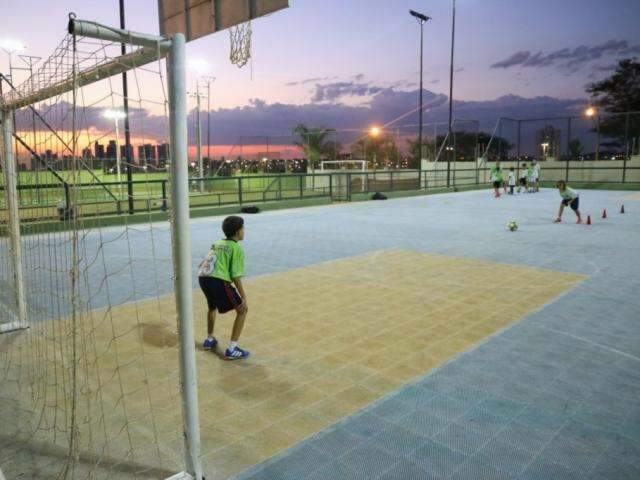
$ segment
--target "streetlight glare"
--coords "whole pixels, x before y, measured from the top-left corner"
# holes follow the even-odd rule
[[[586,109],[585,114],[586,116],[591,117],[596,115],[596,110],[594,107],[590,107]]]
[[[370,135],[374,137],[378,136],[381,132],[381,130],[379,127],[373,126],[375,127],[371,127],[370,132],[369,130]]]
[[[126,116],[124,112],[117,110],[108,109],[104,111],[103,115],[105,118],[114,119],[122,119]]]
[[[6,51],[11,53],[25,50],[26,47],[19,40],[11,39],[0,39],[0,48]]]

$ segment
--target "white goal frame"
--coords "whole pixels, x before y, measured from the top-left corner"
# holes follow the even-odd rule
[[[369,162],[366,160],[325,160],[320,162],[320,168],[321,172],[325,171],[325,164],[335,164],[339,165],[348,164],[360,164],[360,172],[367,172],[367,167]],[[334,169],[326,169],[326,170],[330,171],[334,171]]]
[[[199,479],[203,477],[200,456],[201,447],[199,425],[192,296],[191,248],[189,222],[188,157],[185,36],[181,33],[175,33],[170,37],[150,35],[106,26],[92,21],[78,20],[71,18],[68,27],[69,34],[140,47],[135,51],[113,59],[107,63],[77,73],[73,77],[44,87],[37,91],[22,95],[13,93],[0,98],[0,113],[2,145],[2,166],[5,173],[5,192],[7,204],[8,224],[18,312],[18,320],[6,328],[27,328],[29,324],[26,307],[21,246],[20,223],[17,201],[17,171],[13,140],[12,117],[16,110],[59,95],[112,76],[150,63],[166,56],[168,90],[171,164],[171,234],[174,271],[174,284],[179,344],[180,391],[182,399],[184,444],[185,448],[183,477]]]

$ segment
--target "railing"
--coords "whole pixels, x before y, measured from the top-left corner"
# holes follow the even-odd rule
[[[474,188],[489,184],[490,170],[487,165],[459,164],[451,171],[448,183],[446,168],[436,168],[428,170],[348,171],[317,174],[260,175],[236,177],[190,178],[190,207],[216,207],[319,198],[342,201],[347,201],[377,192],[406,192],[453,188]],[[86,218],[107,215],[121,215],[129,212],[128,183],[104,182],[103,183],[19,185],[18,190],[21,221],[65,220],[73,217]],[[568,165],[558,162],[552,165],[542,164],[540,182],[548,185],[562,179],[577,185],[606,188],[615,185],[623,185],[628,188],[640,187],[640,166],[600,165],[596,166]],[[171,208],[168,192],[168,179],[132,181],[134,213],[166,211]],[[0,186],[0,224],[5,222],[4,192]],[[508,170],[510,162],[503,162],[504,169]]]
[[[58,184],[51,183],[35,185],[23,184],[18,187],[19,203],[21,221],[27,222],[57,219],[64,220],[73,217],[82,218],[129,213],[128,182],[102,182],[98,183]],[[190,207],[218,207],[237,204],[262,203],[272,201],[297,200],[326,197],[331,198],[331,183],[330,174],[303,175],[262,175],[239,177],[190,178]],[[172,208],[168,197],[169,179],[131,181],[133,196],[133,213],[160,212]],[[4,190],[0,186],[0,224],[5,222]],[[115,194],[111,197],[105,193],[105,187]],[[312,186],[309,177],[315,177]]]

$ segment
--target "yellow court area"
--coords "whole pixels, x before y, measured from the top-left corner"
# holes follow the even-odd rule
[[[584,276],[542,269],[410,251],[379,251],[280,273],[245,280],[250,310],[241,345],[253,353],[247,361],[224,362],[216,354],[197,348],[200,416],[203,461],[207,478],[227,478],[291,446],[415,378],[426,373],[551,300],[581,281]],[[149,456],[137,454],[129,460],[147,466],[157,453],[179,466],[181,419],[175,381],[178,362],[173,295],[162,298],[113,307],[106,322],[105,310],[94,311],[92,327],[82,327],[91,333],[92,345],[101,360],[95,364],[110,374],[99,383],[103,415],[123,417],[133,426],[133,419],[145,419],[127,431],[127,442],[149,444]],[[206,332],[206,302],[198,290],[194,294],[198,345]],[[223,347],[229,337],[233,316],[218,316],[216,333]],[[82,375],[88,379],[97,372],[89,367]],[[117,446],[111,446],[109,456],[117,455]],[[113,425],[113,419],[101,423]]]
[[[624,197],[622,198],[624,199],[634,201],[640,201],[640,193],[636,193],[628,195]]]

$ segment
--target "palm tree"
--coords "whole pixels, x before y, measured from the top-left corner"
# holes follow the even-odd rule
[[[294,134],[299,135],[299,140],[293,142],[294,144],[303,148],[304,152],[308,159],[309,165],[313,169],[318,167],[320,159],[323,157],[335,155],[340,146],[338,142],[327,139],[335,130],[330,128],[320,127],[310,128],[303,124],[298,124],[293,130]]]

